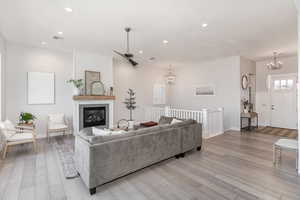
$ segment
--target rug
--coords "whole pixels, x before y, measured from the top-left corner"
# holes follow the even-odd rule
[[[256,132],[264,134],[273,135],[277,136],[284,137],[292,139],[297,139],[298,137],[298,131],[294,129],[290,129],[280,128],[271,127],[267,126],[268,127],[261,127],[256,130]]]
[[[66,179],[70,179],[78,177],[78,175],[77,171],[75,167],[74,155],[74,151],[73,144],[72,145],[71,141],[59,140],[60,141],[56,140],[55,141],[53,144],[58,153],[59,157],[63,170],[64,175]]]

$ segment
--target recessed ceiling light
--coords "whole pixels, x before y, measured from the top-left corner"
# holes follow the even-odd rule
[[[204,26],[204,28],[208,26],[208,24],[207,23],[203,23],[202,26],[203,28]]]
[[[41,42],[42,45],[46,45],[48,43],[44,41]]]
[[[60,31],[56,33],[60,34],[58,35],[62,35],[64,33]]]
[[[167,40],[163,40],[164,45],[165,44],[168,44],[168,41]]]
[[[73,11],[72,8],[68,7],[66,7],[64,8],[66,12],[72,12]]]
[[[141,50],[140,49],[139,54],[143,54],[143,51]]]

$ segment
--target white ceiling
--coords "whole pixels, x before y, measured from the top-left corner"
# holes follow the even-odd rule
[[[196,60],[235,55],[241,55],[256,60],[260,60],[271,55],[274,50],[281,52],[285,55],[297,54],[297,26],[296,9],[293,0],[0,0],[0,30],[7,40],[30,45],[41,46],[41,41],[47,41],[47,47],[68,50],[73,48],[95,50],[105,54],[111,54],[112,49],[125,51],[125,35],[123,28],[128,25],[134,29],[131,35],[131,49],[134,54],[143,49],[143,56],[147,58],[153,56],[160,60]],[[59,31],[63,31],[65,39],[61,41],[56,41],[51,38]],[[71,7],[74,12],[68,13],[63,10],[66,6]],[[202,28],[201,23],[208,23],[208,28]],[[161,44],[164,39],[169,41],[168,45]]]

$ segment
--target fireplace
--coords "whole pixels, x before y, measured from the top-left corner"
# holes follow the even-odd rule
[[[109,126],[109,104],[82,104],[80,105],[79,106],[79,130],[89,127],[108,128]]]

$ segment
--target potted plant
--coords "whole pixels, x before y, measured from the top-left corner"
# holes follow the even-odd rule
[[[84,84],[83,81],[83,79],[71,79],[66,82],[69,83],[73,84],[74,88],[75,86],[74,95],[81,95],[81,90]]]
[[[132,117],[132,111],[136,108],[135,93],[132,89],[128,89],[127,94],[128,92],[129,98],[126,98],[124,104],[125,102],[126,107],[130,112],[130,119],[128,121],[129,125],[129,129],[132,129],[134,125],[134,121]]]
[[[21,112],[19,117],[20,123],[30,124],[33,123],[36,118],[33,114],[26,112]]]

